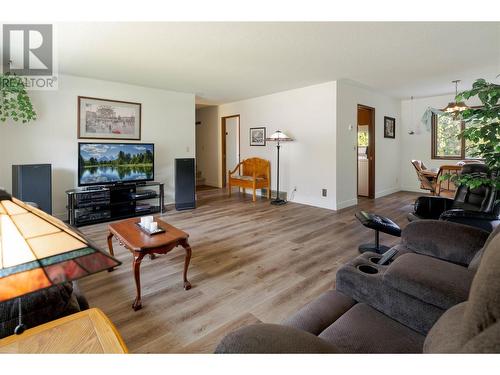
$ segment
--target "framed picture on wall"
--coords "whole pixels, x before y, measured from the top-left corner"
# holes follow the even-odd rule
[[[137,103],[78,96],[78,139],[106,139],[129,140],[141,140],[141,103]]]
[[[384,138],[395,138],[395,118],[385,116],[384,119]]]
[[[250,128],[250,146],[265,146],[266,144],[266,128],[264,127],[259,127],[257,128]]]

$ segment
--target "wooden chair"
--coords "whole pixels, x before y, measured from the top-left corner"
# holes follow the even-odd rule
[[[441,181],[440,177],[446,174],[459,174],[462,169],[462,165],[441,165],[438,171],[427,169],[421,160],[412,160],[412,164],[415,168],[419,180],[421,184],[420,189],[429,190],[432,195],[449,197],[453,198],[456,190],[456,186],[450,179]]]
[[[243,188],[243,192],[246,193],[246,188],[250,188],[253,189],[253,201],[256,202],[256,190],[259,189],[266,188],[267,192],[267,197],[269,200],[271,196],[270,173],[270,163],[268,160],[257,158],[250,158],[242,161],[232,170],[228,170],[228,192],[231,197],[231,190],[233,186],[238,186],[239,188]]]
[[[433,196],[436,194],[437,178],[437,172],[427,169],[423,162],[419,160],[412,160],[411,162],[415,169],[419,180],[421,184],[420,188],[424,190],[429,190]]]

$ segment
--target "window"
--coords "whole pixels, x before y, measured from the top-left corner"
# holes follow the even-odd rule
[[[460,133],[464,130],[466,125],[460,120],[456,120],[452,116],[446,115],[439,115],[433,114],[432,121],[432,159],[456,159],[460,160],[465,159],[474,159],[471,155],[473,150],[469,148],[464,139],[459,138]]]

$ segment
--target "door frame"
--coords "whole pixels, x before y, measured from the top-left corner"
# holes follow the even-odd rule
[[[369,141],[368,149],[369,181],[368,198],[373,199],[375,198],[375,132],[375,108],[366,105],[358,104],[356,110],[356,175],[357,179],[356,188],[356,192],[358,192],[358,161],[357,140],[357,136],[359,121],[359,115],[358,110],[361,109],[369,110],[371,113],[370,119],[370,123],[368,127]]]
[[[241,139],[240,141],[241,135],[240,131],[241,127],[241,122],[239,113],[234,115],[221,117],[221,155],[222,155],[221,159],[222,181],[222,188],[225,188],[227,183],[227,174],[226,151],[226,120],[232,118],[238,118],[238,126],[237,130],[238,134],[238,162],[242,161],[240,156],[241,152]]]

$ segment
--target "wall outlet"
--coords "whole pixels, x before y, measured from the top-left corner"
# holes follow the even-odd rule
[[[292,192],[296,192],[297,191],[297,187],[295,185],[292,191]]]
[[[322,189],[322,197],[327,197],[327,189]]]

